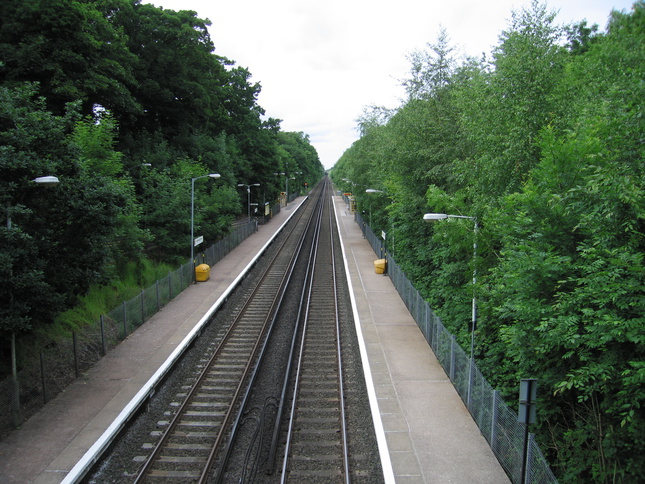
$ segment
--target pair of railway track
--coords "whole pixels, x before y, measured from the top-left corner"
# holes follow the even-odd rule
[[[137,457],[142,463],[135,482],[350,482],[352,474],[345,409],[337,281],[337,255],[334,251],[335,222],[329,205],[330,187],[324,184],[297,220],[266,270],[252,289],[208,357],[204,359],[201,371],[194,384],[176,396],[168,411],[168,419],[158,421],[158,429],[151,434],[158,439],[143,446],[148,453]]]

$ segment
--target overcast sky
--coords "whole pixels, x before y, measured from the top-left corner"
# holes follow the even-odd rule
[[[259,103],[270,117],[281,119],[282,131],[301,131],[307,133],[325,168],[330,168],[358,137],[356,121],[366,106],[375,105],[391,108],[398,107],[404,94],[399,80],[406,77],[409,69],[408,54],[435,42],[440,28],[446,29],[452,45],[464,54],[479,57],[483,53],[490,53],[502,30],[507,27],[512,11],[531,6],[531,0],[465,0],[453,2],[442,0],[265,0],[141,0],[166,9],[196,11],[199,18],[208,18],[212,24],[209,29],[217,54],[228,58],[252,72],[252,81],[262,85]],[[604,30],[612,8],[630,11],[633,0],[547,0],[548,8],[559,12],[555,22],[563,24],[586,19],[589,24],[596,23]]]

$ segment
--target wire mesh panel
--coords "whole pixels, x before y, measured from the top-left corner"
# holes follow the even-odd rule
[[[15,385],[11,376],[0,382],[0,436],[4,435],[35,413],[45,401],[51,399],[73,381],[77,373],[84,373],[107,352],[114,348],[120,341],[142,324],[193,282],[193,270],[192,263],[188,262],[136,296],[110,311],[99,320],[95,321],[76,333],[76,345],[72,338],[53,342],[40,352],[33,349],[30,355],[19,355],[18,390],[16,395]],[[237,227],[234,231],[205,251],[200,257],[214,265],[256,230],[254,221]],[[12,406],[19,407],[20,413],[14,417]]]
[[[523,424],[518,424],[517,419],[517,414],[498,397],[496,413],[497,417],[495,424],[495,440],[491,446],[498,460],[507,473],[511,478],[512,482],[520,482],[521,480],[524,428]]]
[[[526,483],[555,483],[557,481],[541,451],[537,442],[535,442],[533,434],[529,434],[527,465],[527,474]]]
[[[504,402],[496,391],[492,388],[466,352],[457,344],[453,335],[445,329],[439,317],[432,310],[403,272],[392,257],[388,257],[388,275],[444,370],[449,376],[456,389],[491,448],[513,483],[521,482],[523,447],[525,431],[524,425],[518,422],[516,413]],[[536,442],[529,439],[529,449],[527,461],[527,483],[558,483]],[[384,250],[382,243],[357,212],[356,219],[377,256]]]
[[[469,394],[468,398],[469,402],[469,410],[473,418],[484,436],[490,444],[492,431],[492,424],[494,416],[494,399],[496,395],[493,389],[478,369],[475,364],[471,364],[469,377],[470,379]]]

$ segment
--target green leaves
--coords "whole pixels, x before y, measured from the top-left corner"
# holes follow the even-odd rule
[[[412,76],[407,85],[412,98],[391,115],[373,124],[345,154],[333,170],[365,188],[386,188],[389,195],[368,200],[358,194],[359,211],[371,207],[377,230],[388,225],[397,228],[397,260],[465,348],[468,341],[469,300],[472,296],[472,226],[456,219],[420,225],[424,211],[476,216],[480,226],[476,263],[477,273],[478,324],[475,354],[478,365],[497,389],[515,399],[518,378],[536,377],[548,394],[540,403],[538,439],[550,450],[550,458],[562,480],[573,482],[632,482],[645,473],[642,456],[645,451],[645,390],[643,364],[645,360],[645,153],[642,101],[645,97],[645,2],[639,0],[630,13],[612,12],[608,33],[600,34],[582,23],[565,29],[554,24],[554,15],[538,2],[513,15],[508,29],[502,33],[491,63],[470,61],[454,69],[443,88],[420,90],[434,70],[423,71],[423,62],[442,57],[416,54],[412,59]],[[562,47],[567,32],[570,48]]]

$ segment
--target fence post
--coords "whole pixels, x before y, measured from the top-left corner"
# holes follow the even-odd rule
[[[124,340],[127,336],[127,314],[126,301],[123,301],[122,306],[123,312],[122,310],[123,316],[123,338]]]
[[[449,372],[450,376],[450,380],[454,382],[455,366],[455,354],[454,347],[456,343],[455,336],[451,334],[450,349],[450,370]]]
[[[141,324],[143,325],[145,322],[145,291],[143,288],[140,294],[141,304]]]
[[[173,296],[172,295],[172,273],[173,272],[169,273],[167,277],[168,277],[169,297],[169,301],[172,300]]]
[[[102,356],[106,356],[106,346],[104,328],[104,316],[102,313],[100,316],[100,322],[101,340]]]
[[[472,414],[471,403],[472,394],[473,378],[473,365],[474,363],[472,358],[469,358],[469,375],[468,379],[467,402],[467,407],[471,414]]]
[[[43,399],[45,405],[47,402],[46,381],[45,374],[44,355],[42,350],[40,353],[40,363],[41,377],[41,381],[43,393]]]
[[[16,349],[15,332],[12,332],[11,339],[12,368],[12,406],[11,404],[14,427],[18,428],[22,422],[20,399],[20,387],[17,373],[16,354]]]
[[[159,280],[157,279],[155,283],[156,297],[156,299],[157,313],[160,309],[160,297]]]
[[[76,332],[72,332],[73,340],[73,351],[74,361],[75,377],[78,378],[79,376],[78,353],[77,336]]]
[[[496,430],[497,426],[498,413],[497,398],[498,394],[497,390],[493,390],[492,395],[492,405],[491,428],[491,433],[490,444],[494,454],[497,456],[496,444],[497,434]]]

